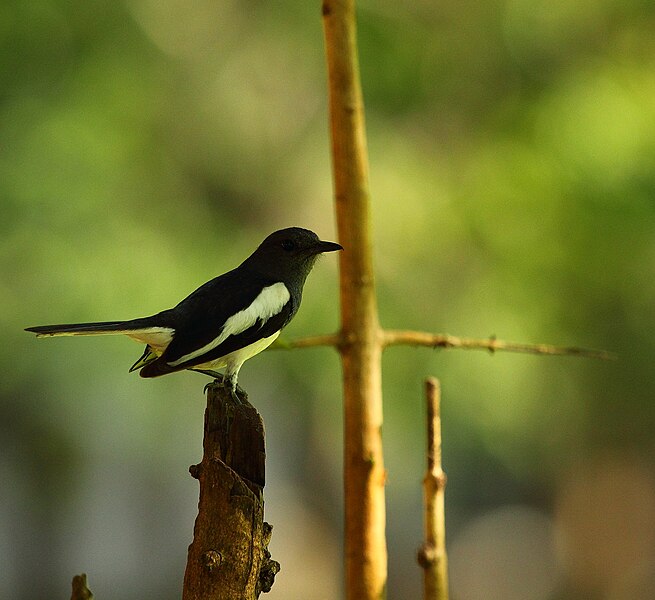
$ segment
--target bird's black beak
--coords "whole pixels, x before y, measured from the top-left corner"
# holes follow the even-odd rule
[[[314,252],[317,254],[334,251],[343,250],[343,247],[337,243],[328,241],[319,241],[314,248]]]

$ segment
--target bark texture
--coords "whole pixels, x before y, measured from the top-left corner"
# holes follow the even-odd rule
[[[194,539],[189,549],[184,581],[183,600],[252,600],[271,589],[279,564],[271,559],[268,549],[272,528],[264,520],[265,447],[263,421],[255,409],[249,403],[235,404],[228,390],[217,384],[207,386],[207,407],[205,413],[202,463],[190,467],[190,472],[200,483],[199,509],[194,528]]]

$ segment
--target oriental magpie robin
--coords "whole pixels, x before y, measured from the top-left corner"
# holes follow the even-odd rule
[[[229,387],[235,400],[239,402],[236,392],[238,372],[244,362],[270,345],[295,315],[300,305],[304,283],[319,254],[343,249],[339,244],[320,240],[315,233],[306,229],[294,227],[274,232],[238,267],[204,284],[173,308],[148,317],[122,321],[37,326],[25,329],[40,336],[111,335],[122,334],[146,345],[144,353],[129,371],[139,370],[141,376],[148,378],[188,369],[218,377],[212,369],[224,369],[223,383]]]

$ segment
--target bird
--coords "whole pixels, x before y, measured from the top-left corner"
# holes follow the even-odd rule
[[[268,347],[297,313],[301,303],[304,284],[319,255],[344,249],[338,243],[320,240],[315,232],[299,227],[289,227],[271,233],[239,266],[205,283],[172,308],[150,316],[128,320],[34,326],[24,329],[40,338],[54,336],[123,335],[146,345],[143,354],[130,368],[130,372],[138,370],[141,377],[152,378],[188,369],[212,376],[229,389],[235,402],[241,403],[237,391],[238,374],[243,363]],[[222,375],[214,369],[225,369]]]

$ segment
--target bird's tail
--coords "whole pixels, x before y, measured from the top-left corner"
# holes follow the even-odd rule
[[[129,334],[140,327],[134,325],[134,321],[109,321],[107,322],[81,323],[69,324],[46,325],[26,328],[26,331],[35,333],[39,337],[62,336],[95,335],[108,335]]]
[[[172,339],[175,333],[174,321],[168,310],[153,316],[125,321],[116,321],[68,324],[38,326],[26,328],[26,331],[34,333],[39,337],[66,336],[115,335],[125,335],[138,342],[147,344],[151,347],[157,356],[163,352]],[[141,365],[150,361],[143,361]]]

